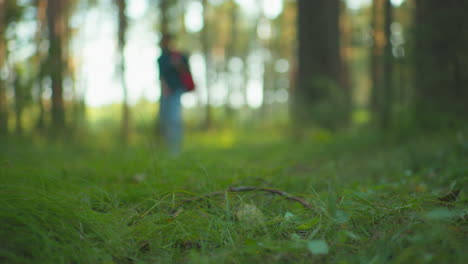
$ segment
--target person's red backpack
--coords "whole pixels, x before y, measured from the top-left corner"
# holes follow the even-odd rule
[[[195,89],[195,84],[188,64],[181,53],[177,52],[172,52],[171,57],[172,55],[172,59],[178,70],[180,79],[185,88],[188,92],[196,90]]]

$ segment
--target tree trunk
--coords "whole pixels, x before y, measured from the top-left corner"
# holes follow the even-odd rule
[[[230,11],[229,15],[230,23],[230,38],[228,43],[225,49],[225,53],[224,70],[227,76],[226,85],[228,90],[226,98],[225,109],[225,113],[227,118],[232,118],[234,112],[230,104],[230,98],[232,93],[235,88],[231,80],[231,76],[229,68],[229,61],[236,53],[238,27],[237,29],[238,17],[238,7],[234,0],[230,0]]]
[[[22,115],[25,103],[25,89],[24,85],[21,81],[20,71],[15,71],[17,72],[14,81],[14,95],[15,105],[14,103],[15,109],[15,133],[17,136],[21,136],[23,132],[22,119]]]
[[[7,46],[5,35],[7,21],[6,20],[6,0],[0,0],[0,72],[2,71],[6,64]],[[0,135],[8,133],[8,110],[6,94],[6,82],[0,73]]]
[[[36,52],[35,57],[35,64],[38,68],[37,74],[35,79],[37,84],[38,94],[37,102],[39,109],[39,115],[36,122],[36,126],[38,130],[42,132],[45,127],[45,117],[46,113],[45,108],[42,97],[44,90],[43,79],[46,74],[45,63],[44,57],[46,56],[41,49],[42,42],[45,34],[45,30],[47,26],[47,0],[38,0],[36,3],[36,19],[37,23],[35,37]]]
[[[383,20],[383,6],[384,0],[373,0],[372,7],[371,25],[372,31],[372,48],[370,58],[371,82],[371,98],[370,103],[371,109],[374,115],[377,119],[379,111],[379,100],[380,94],[379,92],[381,87],[383,71],[382,66],[381,60],[383,56],[384,49],[384,45]]]
[[[125,15],[127,5],[126,0],[115,0],[118,8],[118,50],[119,54],[118,71],[119,76],[123,94],[122,119],[122,124],[121,131],[124,141],[128,141],[129,134],[130,112],[128,102],[128,91],[126,83],[125,72],[126,72],[125,67],[126,62],[125,59],[125,53],[126,39],[127,29],[128,23],[126,13]]]
[[[351,119],[353,108],[354,101],[353,100],[353,91],[352,84],[350,67],[349,62],[351,61],[352,51],[349,49],[352,45],[353,32],[352,25],[352,14],[348,13],[346,7],[346,3],[342,2],[341,1],[340,6],[341,11],[339,15],[340,19],[340,44],[342,65],[341,67],[340,84],[342,91],[343,89],[344,97],[343,104],[344,102],[344,112],[343,121],[349,123]]]
[[[329,115],[337,115],[334,109],[328,109],[324,112],[330,113],[320,117],[318,113],[324,109],[316,109],[326,107],[331,108],[340,106],[340,101],[336,98],[345,96],[341,86],[341,75],[343,64],[340,52],[340,31],[339,24],[340,4],[340,0],[298,0],[298,70],[296,94],[294,96],[294,115],[296,123],[305,124],[313,120],[325,123],[321,125],[327,126],[338,120],[326,120],[329,119],[336,119]]]
[[[392,112],[394,100],[393,95],[393,63],[394,61],[393,56],[391,39],[392,35],[391,26],[393,22],[393,6],[390,0],[385,0],[385,16],[384,23],[385,41],[383,63],[383,74],[384,72],[382,87],[382,97],[380,101],[381,109],[381,120],[380,125],[383,129],[387,130],[391,126],[392,116]]]
[[[385,48],[384,18],[384,0],[373,0],[372,9],[372,15],[371,22],[373,43],[372,46],[370,66],[371,74],[371,108],[374,120],[378,125],[381,118],[381,107],[382,89],[384,72],[383,65],[383,56]]]
[[[63,76],[65,71],[64,54],[64,40],[67,26],[64,13],[68,2],[68,0],[49,0],[47,6],[48,31],[49,37],[48,66],[49,75],[50,75],[52,83],[52,124],[54,132],[59,132],[65,128],[65,111],[63,97]]]
[[[468,24],[468,17],[466,13],[468,6],[468,1],[450,0],[443,1],[435,0],[416,0],[414,19],[415,38],[412,65],[415,75],[414,82],[415,92],[416,118],[424,125],[441,127],[439,120],[444,119],[457,119],[468,120],[468,36],[467,32]]]
[[[211,54],[210,39],[208,27],[209,22],[207,13],[208,5],[208,0],[202,0],[203,10],[203,28],[201,34],[201,43],[204,56],[205,60],[205,72],[206,94],[206,99],[205,114],[204,127],[209,129],[212,125],[212,117],[211,96],[211,87],[212,81],[211,77],[212,75],[211,70],[212,72]]]

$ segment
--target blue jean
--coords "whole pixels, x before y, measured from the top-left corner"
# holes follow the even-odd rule
[[[183,125],[182,116],[181,97],[184,91],[181,89],[176,89],[169,95],[161,96],[160,103],[159,120],[162,132],[162,134],[171,154],[179,154],[181,150],[183,134]]]

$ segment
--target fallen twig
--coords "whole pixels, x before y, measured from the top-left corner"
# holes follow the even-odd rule
[[[219,196],[224,194],[227,192],[239,192],[260,191],[267,192],[281,196],[289,200],[294,201],[299,203],[303,206],[308,209],[313,209],[313,206],[309,203],[303,199],[300,198],[296,196],[294,196],[286,192],[276,189],[261,187],[231,187],[224,191],[219,191],[207,194],[197,197],[195,197],[187,199],[181,201],[180,204],[190,203],[216,196]]]
[[[452,202],[456,201],[459,195],[460,191],[460,189],[457,189],[452,191],[446,195],[442,197],[440,197],[437,199],[443,202]]]

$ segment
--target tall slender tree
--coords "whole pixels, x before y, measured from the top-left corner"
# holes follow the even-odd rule
[[[372,22],[371,22],[373,37],[373,43],[371,55],[371,79],[372,83],[371,98],[371,107],[375,123],[380,127],[387,130],[391,125],[393,106],[394,102],[393,97],[394,90],[393,85],[393,65],[394,61],[393,52],[392,39],[393,7],[391,0],[374,0],[372,7]]]
[[[468,120],[468,114],[468,21],[466,13],[468,6],[468,1],[450,0],[443,1],[433,0],[416,0],[414,19],[414,42],[412,66],[414,71],[415,100],[417,120],[426,125],[438,125],[439,118],[459,119]]]
[[[43,101],[43,97],[44,88],[43,81],[46,74],[45,64],[46,62],[46,55],[42,48],[43,46],[43,42],[46,37],[47,21],[47,16],[46,12],[47,8],[47,0],[36,0],[36,23],[35,43],[36,49],[34,57],[34,62],[37,68],[36,73],[36,84],[38,97],[37,102],[39,109],[39,113],[36,126],[40,132],[45,128],[45,119],[46,113],[45,106]]]
[[[370,55],[370,63],[371,89],[371,98],[370,102],[372,111],[376,119],[378,118],[379,108],[380,89],[382,84],[383,74],[382,60],[384,51],[385,41],[384,33],[383,29],[384,19],[383,13],[384,7],[384,0],[373,0],[372,5],[371,17],[372,39],[372,47]]]
[[[8,52],[8,43],[6,33],[7,29],[12,23],[20,18],[22,10],[18,4],[17,0],[0,0],[0,134],[8,134],[9,107],[7,97],[7,81],[5,77],[4,71],[7,66]]]
[[[15,65],[15,71],[13,84],[14,88],[14,99],[15,121],[15,134],[20,137],[23,133],[23,113],[26,107],[30,103],[31,95],[31,87],[32,82],[27,72],[27,64],[21,64],[19,63]]]
[[[2,72],[4,67],[6,63],[7,43],[5,34],[7,25],[7,0],[0,0],[0,72]],[[8,131],[8,110],[6,94],[6,80],[4,80],[3,75],[4,74],[0,74],[0,134],[6,134]]]
[[[128,101],[128,91],[126,83],[125,73],[126,73],[125,67],[126,63],[125,56],[125,50],[127,39],[126,35],[127,35],[128,20],[126,14],[127,4],[126,0],[115,0],[117,6],[118,12],[118,53],[119,60],[117,68],[118,68],[118,73],[123,94],[122,111],[122,126],[121,130],[122,136],[124,140],[128,140],[129,133],[130,113]]]
[[[230,32],[229,41],[225,49],[225,55],[224,68],[223,70],[227,73],[229,73],[229,60],[236,55],[237,47],[237,42],[238,36],[237,38],[238,28],[238,19],[239,15],[237,3],[233,0],[229,1],[229,20]],[[227,86],[228,90],[225,106],[226,115],[229,117],[233,115],[233,110],[230,104],[230,97],[235,87],[231,82],[227,82]],[[229,76],[229,74],[226,75]]]
[[[381,107],[381,111],[380,126],[387,130],[391,125],[392,119],[392,115],[394,100],[393,96],[394,92],[393,83],[393,66],[394,60],[392,42],[392,31],[391,29],[393,21],[393,6],[390,0],[385,0],[385,17],[384,21],[385,43],[383,63],[383,70],[384,74],[382,88],[383,88],[381,102],[380,100]]]
[[[52,83],[52,122],[53,130],[57,132],[64,129],[65,125],[65,109],[63,95],[63,83],[66,64],[65,61],[65,43],[68,24],[66,18],[66,13],[69,6],[69,0],[49,0],[47,3],[47,17],[48,27],[49,45],[47,65],[47,71]]]
[[[340,81],[340,85],[343,93],[344,112],[346,116],[344,117],[344,121],[349,121],[352,112],[353,102],[353,90],[351,80],[351,73],[349,64],[353,53],[350,49],[352,45],[352,38],[353,34],[352,25],[352,14],[348,12],[346,3],[344,1],[340,1],[339,27],[340,25],[340,52],[342,61]]]
[[[314,119],[326,126],[334,126],[336,116],[330,116],[338,114],[335,110],[343,104],[343,100],[338,100],[339,96],[344,98],[346,92],[342,90],[342,61],[340,49],[340,29],[339,24],[340,4],[340,0],[298,0],[298,66],[297,87],[294,95],[294,115],[296,122],[303,124]],[[328,106],[331,104],[336,104],[333,106]],[[327,110],[324,108],[331,108]]]
[[[205,115],[204,126],[206,128],[212,127],[212,115],[211,96],[212,90],[211,92],[212,78],[212,67],[213,69],[212,61],[210,39],[209,26],[210,20],[209,22],[208,11],[209,4],[207,0],[201,0],[203,8],[203,28],[201,34],[201,39],[202,51],[204,55],[205,61],[205,75],[206,97]]]

